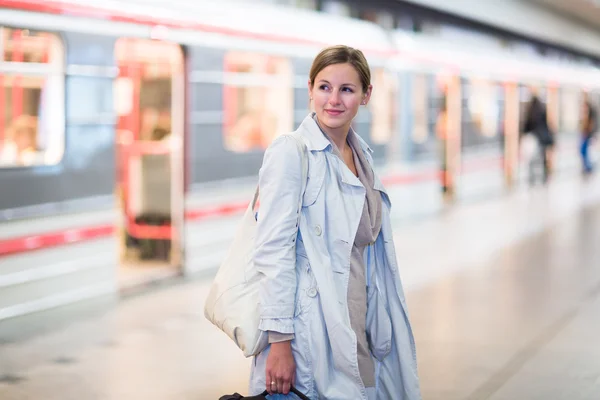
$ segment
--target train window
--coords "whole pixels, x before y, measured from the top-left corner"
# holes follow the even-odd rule
[[[371,133],[373,142],[377,144],[385,144],[389,142],[395,130],[395,118],[396,104],[397,82],[395,76],[387,72],[383,69],[374,69],[372,78],[373,90],[369,105],[372,115],[372,122]]]
[[[173,123],[172,119],[175,111],[171,108],[174,96],[173,90],[176,84],[173,77],[178,75],[183,68],[183,55],[179,46],[169,43],[141,39],[122,38],[117,41],[115,53],[120,69],[120,75],[115,82],[114,87],[115,100],[114,105],[116,113],[121,117],[119,124],[119,135],[125,135],[128,131],[137,141],[159,141],[169,138],[173,129]],[[179,99],[175,93],[175,99]]]
[[[499,135],[501,118],[500,114],[499,93],[500,88],[496,83],[485,80],[474,79],[470,81],[470,85],[465,85],[465,97],[468,103],[468,110],[470,117],[472,128],[478,135],[490,138]]]
[[[260,54],[235,52],[227,54],[225,61],[224,108],[225,112],[224,145],[228,150],[236,152],[245,152],[265,149],[277,135],[291,131],[293,127],[294,110],[293,99],[293,76],[291,64],[288,59]]]
[[[9,167],[57,164],[62,158],[64,151],[64,61],[62,43],[57,35],[51,33],[0,27],[0,52],[2,57],[0,63],[0,167]]]

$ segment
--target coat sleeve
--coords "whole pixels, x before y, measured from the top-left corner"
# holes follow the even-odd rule
[[[258,213],[254,260],[255,267],[262,276],[259,300],[260,320],[259,329],[263,331],[272,331],[284,334],[294,334],[293,319],[295,306],[296,280],[296,239],[298,230],[299,204],[302,187],[302,172],[301,155],[293,138],[286,136],[281,136],[275,140],[267,150],[259,174],[259,197],[260,201]]]

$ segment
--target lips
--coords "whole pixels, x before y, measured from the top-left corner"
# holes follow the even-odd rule
[[[332,116],[337,116],[341,115],[344,111],[340,110],[325,110],[326,113]]]

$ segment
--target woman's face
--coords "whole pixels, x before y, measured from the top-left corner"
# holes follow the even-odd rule
[[[363,92],[362,85],[358,73],[354,67],[348,63],[330,65],[319,72],[315,78],[314,82],[309,82],[309,94],[312,99],[314,111],[316,112],[318,119],[324,130],[328,133],[335,133],[346,134],[350,128],[351,123],[358,111],[360,105],[366,105],[369,100],[371,92],[371,87],[368,88],[367,93]]]

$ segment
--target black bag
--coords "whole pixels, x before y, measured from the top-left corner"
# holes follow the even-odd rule
[[[265,389],[265,391],[259,395],[247,397],[243,396],[238,393],[234,393],[233,395],[226,395],[222,396],[219,400],[242,400],[240,399],[247,400],[268,400],[268,393]],[[297,396],[302,400],[310,400],[309,398],[292,386],[289,393],[293,393]]]
[[[554,145],[554,136],[550,129],[546,127],[542,127],[544,128],[539,129],[536,133],[541,144],[546,147],[546,146],[550,146]]]

